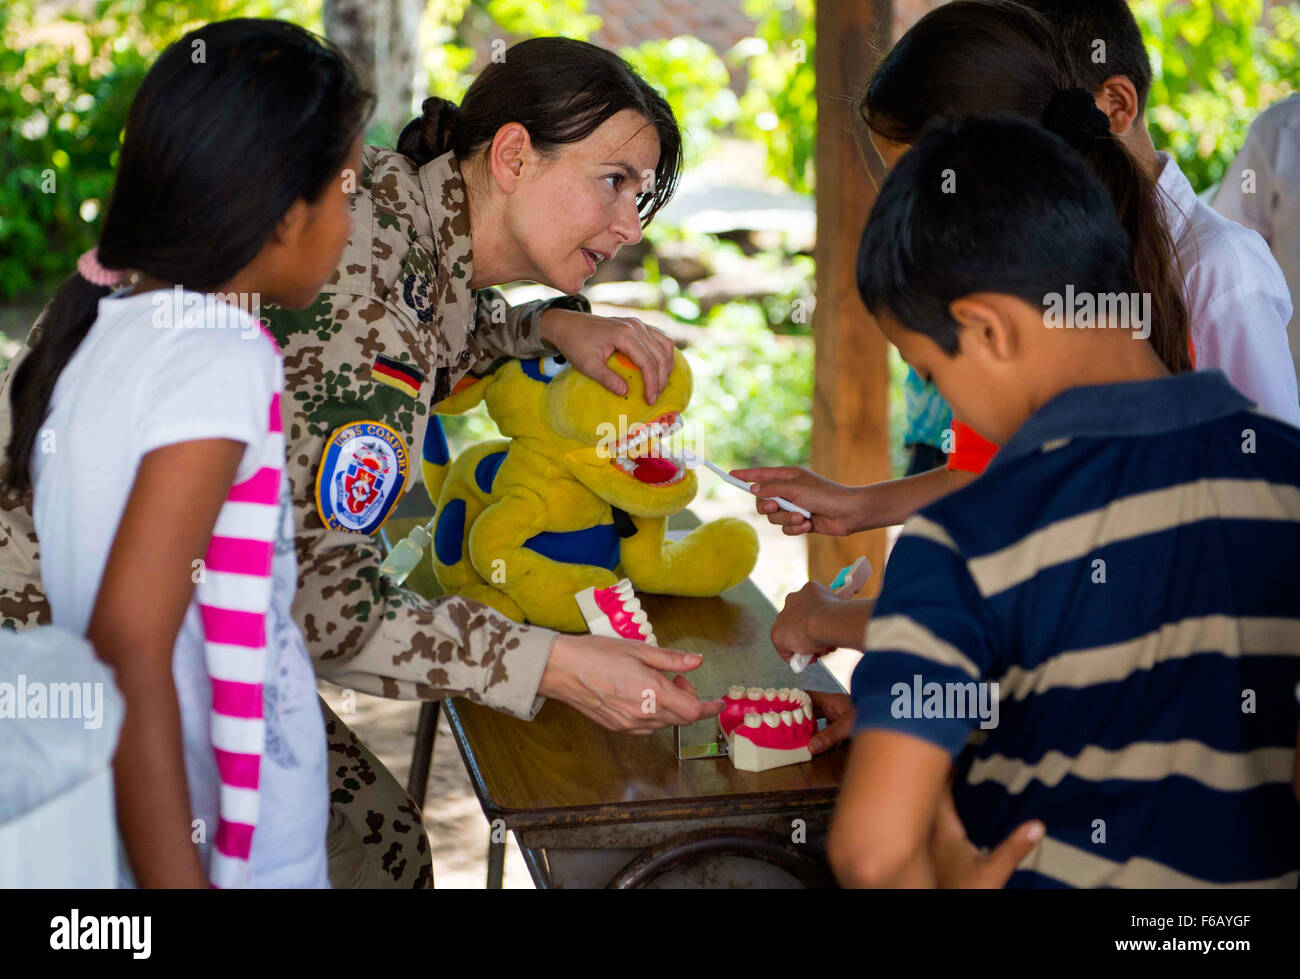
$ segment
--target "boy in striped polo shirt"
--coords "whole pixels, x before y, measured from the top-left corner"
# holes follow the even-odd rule
[[[1293,792],[1300,672],[1300,431],[1254,410],[1217,370],[1171,377],[1143,337],[1141,296],[1129,296],[1127,240],[1101,184],[1059,138],[1015,119],[949,121],[930,128],[886,181],[864,232],[857,266],[860,292],[888,338],[924,380],[932,378],[957,413],[1004,447],[980,480],[924,509],[906,525],[894,549],[852,687],[859,723],[830,838],[830,859],[845,884],[930,886],[940,881],[927,846],[956,760],[952,796],[972,844],[990,847],[1032,818],[1047,832],[1009,881],[1012,886],[1296,886],[1300,864],[1300,810]]]

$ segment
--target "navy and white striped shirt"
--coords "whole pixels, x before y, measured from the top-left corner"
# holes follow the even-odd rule
[[[893,550],[852,688],[860,728],[882,728],[921,737],[962,758],[953,794],[972,842],[993,847],[1025,819],[1042,819],[1048,835],[1011,879],[1010,886],[1296,886],[1300,864],[1300,812],[1291,787],[1300,707],[1300,431],[1254,409],[1216,370],[1158,380],[1072,389],[1049,401],[1008,441],[981,478],[908,521]]]

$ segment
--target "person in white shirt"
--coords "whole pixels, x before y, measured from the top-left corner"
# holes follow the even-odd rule
[[[1064,47],[1070,69],[1108,117],[1114,133],[1163,192],[1167,219],[1184,278],[1197,369],[1220,368],[1237,388],[1265,411],[1300,427],[1300,401],[1286,331],[1293,304],[1282,270],[1259,234],[1225,217],[1198,199],[1189,181],[1169,154],[1157,153],[1146,125],[1145,110],[1153,73],[1139,28],[1126,0],[1020,0],[1020,5],[1036,10],[1050,21]]]
[[[1225,217],[1259,233],[1269,245],[1284,274],[1294,306],[1300,294],[1300,93],[1273,105],[1256,118],[1214,201],[1214,209]],[[1300,315],[1293,313],[1288,328],[1292,364],[1300,380]]]

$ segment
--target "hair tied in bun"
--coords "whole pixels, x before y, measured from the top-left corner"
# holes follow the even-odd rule
[[[1074,147],[1090,139],[1107,137],[1110,133],[1109,119],[1097,106],[1092,95],[1082,88],[1072,88],[1059,91],[1053,98],[1044,113],[1042,126],[1060,136]]]
[[[405,125],[397,141],[397,150],[421,166],[453,149],[456,124],[459,114],[458,106],[448,100],[436,97],[429,97],[422,102],[422,115],[412,120]]]

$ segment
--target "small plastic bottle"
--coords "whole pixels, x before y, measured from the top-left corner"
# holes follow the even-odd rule
[[[417,567],[432,537],[433,520],[426,526],[417,525],[391,550],[381,565],[380,573],[390,578],[397,585],[402,585],[411,572]]]

